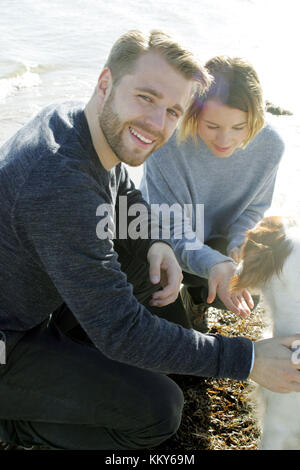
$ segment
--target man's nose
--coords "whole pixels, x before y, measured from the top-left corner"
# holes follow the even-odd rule
[[[165,126],[166,112],[163,108],[158,108],[154,110],[147,116],[146,121],[149,126],[154,130],[157,131],[161,131],[163,130]]]

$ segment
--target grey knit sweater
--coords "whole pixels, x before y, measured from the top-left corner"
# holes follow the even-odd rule
[[[15,331],[24,332],[43,321],[64,302],[66,303],[95,345],[109,358],[135,366],[160,372],[243,379],[248,376],[252,357],[252,342],[245,338],[229,338],[218,335],[205,335],[193,330],[188,330],[151,314],[134,296],[132,288],[120,267],[112,238],[100,239],[95,231],[98,223],[97,208],[102,204],[110,204],[115,209],[119,195],[127,196],[129,205],[143,202],[141,193],[135,189],[124,166],[120,164],[108,172],[103,168],[93,146],[82,104],[72,102],[47,107],[12,137],[0,150],[0,329],[10,333]],[[135,252],[145,261],[151,241],[139,239],[134,242]]]
[[[183,270],[201,276],[208,277],[210,268],[215,264],[229,259],[206,245],[205,241],[220,235],[227,237],[229,242],[228,253],[234,247],[242,244],[247,230],[263,217],[265,211],[270,207],[278,168],[284,149],[283,141],[273,128],[267,124],[244,149],[238,149],[230,158],[217,158],[199,138],[196,146],[192,139],[177,146],[174,135],[166,145],[150,156],[144,165],[144,171],[140,188],[145,199],[152,204],[166,203],[170,206],[178,202],[181,206],[189,205],[193,208],[191,216],[185,222],[183,237],[174,238],[174,251]],[[204,227],[197,231],[195,209],[200,204],[204,205]],[[186,249],[192,234],[199,232],[203,238],[195,249]]]

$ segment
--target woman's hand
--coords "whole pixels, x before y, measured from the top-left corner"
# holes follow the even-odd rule
[[[242,246],[237,246],[233,248],[232,248],[228,255],[230,257],[237,263],[239,263],[241,259],[241,250]]]
[[[249,316],[254,305],[251,295],[247,289],[241,289],[233,293],[230,290],[230,281],[236,272],[236,267],[235,263],[228,261],[223,262],[215,265],[211,268],[208,283],[209,290],[208,294],[207,303],[213,303],[217,294],[228,310],[229,310],[245,318]]]
[[[149,270],[150,281],[154,284],[159,284],[159,282],[164,289],[156,291],[152,296],[152,299],[149,305],[160,307],[167,305],[176,301],[178,296],[183,278],[182,271],[178,263],[174,253],[171,247],[165,243],[159,242],[155,242],[150,248],[147,255],[147,258],[150,265]]]

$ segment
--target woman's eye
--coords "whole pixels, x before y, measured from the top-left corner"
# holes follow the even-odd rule
[[[209,126],[208,124],[207,128],[210,129],[216,129],[219,127],[213,126]]]

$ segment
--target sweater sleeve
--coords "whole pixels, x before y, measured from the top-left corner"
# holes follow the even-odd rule
[[[272,201],[276,179],[279,163],[273,169],[264,182],[264,184],[258,189],[257,193],[252,202],[236,221],[230,226],[227,236],[229,242],[227,248],[227,253],[236,246],[241,246],[244,241],[246,232],[252,228],[263,218],[266,211],[270,208]]]
[[[200,376],[227,377],[243,380],[248,376],[251,364],[252,342],[243,337],[228,338],[218,335],[204,335],[193,330],[188,330],[153,315],[139,303],[133,295],[132,289],[119,265],[113,242],[110,238],[100,240],[97,236],[96,228],[98,220],[96,213],[99,204],[109,203],[106,193],[93,186],[88,177],[73,169],[62,173],[44,176],[46,168],[41,168],[30,175],[30,180],[25,184],[14,208],[14,230],[23,249],[30,253],[33,263],[39,263],[43,268],[63,300],[71,310],[97,348],[109,358],[135,366],[164,373],[192,374]]]
[[[228,230],[227,237],[229,241],[227,248],[227,253],[236,246],[242,245],[244,241],[246,232],[249,230],[264,217],[265,212],[271,207],[279,166],[285,149],[285,144],[281,137],[272,126],[267,125],[258,135],[254,140],[254,144],[251,148],[252,155],[255,156],[259,173],[257,176],[259,183],[251,201],[240,216],[232,223]]]
[[[153,206],[157,206],[157,210],[164,204],[173,207],[177,206],[181,216],[172,218],[170,226],[170,239],[177,259],[182,269],[189,273],[208,278],[210,270],[215,264],[227,261],[233,261],[231,257],[225,256],[218,251],[213,249],[204,243],[203,227],[204,219],[203,214],[196,204],[190,204],[190,211],[184,211],[185,201],[181,201],[173,193],[171,185],[164,177],[152,160],[152,165],[145,164],[143,178],[141,184],[141,190],[144,196]]]

